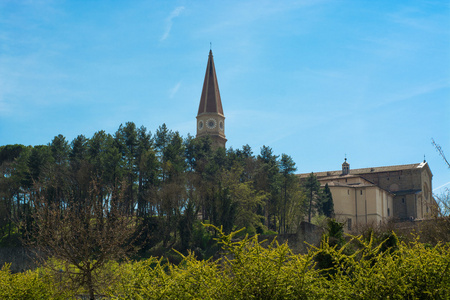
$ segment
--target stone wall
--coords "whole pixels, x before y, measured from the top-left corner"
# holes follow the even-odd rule
[[[265,244],[269,244],[275,238],[280,245],[287,242],[290,249],[296,254],[306,254],[311,245],[318,246],[322,238],[322,234],[324,233],[324,229],[322,228],[307,222],[302,222],[300,226],[299,232],[295,234],[280,234],[275,236],[273,235],[260,235],[257,240],[261,241],[266,240]]]

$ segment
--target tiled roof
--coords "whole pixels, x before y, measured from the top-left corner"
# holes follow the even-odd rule
[[[204,81],[200,102],[198,113],[198,115],[205,113],[218,113],[223,115],[223,110],[221,100],[215,68],[212,52],[210,49],[208,60]]]
[[[354,169],[350,169],[349,175],[342,175],[342,170],[335,171],[315,172],[314,173],[318,178],[334,176],[344,176],[359,175],[377,173],[385,172],[389,172],[405,170],[410,170],[418,168],[422,168],[427,165],[426,161],[421,163],[402,165],[387,166],[367,168]],[[311,173],[305,173],[297,175],[301,178],[307,177]]]

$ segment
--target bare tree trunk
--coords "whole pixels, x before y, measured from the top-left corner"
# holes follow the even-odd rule
[[[90,300],[95,300],[95,294],[93,284],[92,275],[92,271],[90,263],[88,263],[87,266],[87,284],[89,292],[89,296]]]
[[[313,193],[311,189],[310,194],[309,209],[308,218],[308,222],[311,223],[311,219],[312,207],[312,203]]]

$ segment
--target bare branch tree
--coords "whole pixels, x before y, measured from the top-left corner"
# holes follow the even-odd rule
[[[35,248],[48,267],[52,269],[59,276],[64,276],[65,280],[61,280],[61,284],[68,284],[71,286],[62,286],[63,289],[76,289],[83,287],[89,294],[90,299],[94,299],[103,282],[112,278],[101,278],[100,273],[105,265],[110,261],[124,259],[132,252],[132,243],[135,236],[135,217],[128,215],[124,215],[120,209],[124,202],[123,193],[105,189],[95,182],[91,182],[89,192],[82,198],[75,198],[72,194],[66,195],[67,206],[63,209],[59,206],[49,202],[45,197],[38,197],[34,204],[34,216],[35,224],[29,244]]]
[[[444,160],[448,167],[449,168],[450,168],[450,164],[446,158],[442,149],[437,143],[436,144],[433,138],[432,139],[432,143],[433,145],[439,153]]]

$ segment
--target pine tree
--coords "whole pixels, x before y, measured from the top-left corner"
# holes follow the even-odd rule
[[[279,165],[282,178],[282,196],[283,200],[279,207],[279,214],[280,220],[279,229],[278,233],[286,233],[288,229],[287,219],[287,214],[290,195],[289,191],[292,190],[291,188],[295,182],[296,178],[294,174],[293,174],[297,169],[293,160],[289,155],[283,153],[281,157],[280,163]]]
[[[255,185],[257,190],[266,192],[268,196],[264,209],[265,224],[268,229],[276,230],[277,228],[276,212],[278,211],[277,206],[280,196],[280,178],[278,160],[278,156],[274,155],[272,150],[273,149],[267,146],[262,146],[260,154],[257,158],[258,166],[257,165]]]
[[[308,218],[308,222],[311,222],[311,219],[314,205],[318,205],[317,204],[320,199],[319,198],[320,184],[313,172],[306,179],[303,183],[303,188],[306,195],[307,201]]]
[[[333,218],[334,216],[334,205],[331,192],[327,183],[324,188],[322,192],[321,198],[322,212],[325,216],[329,218]]]

